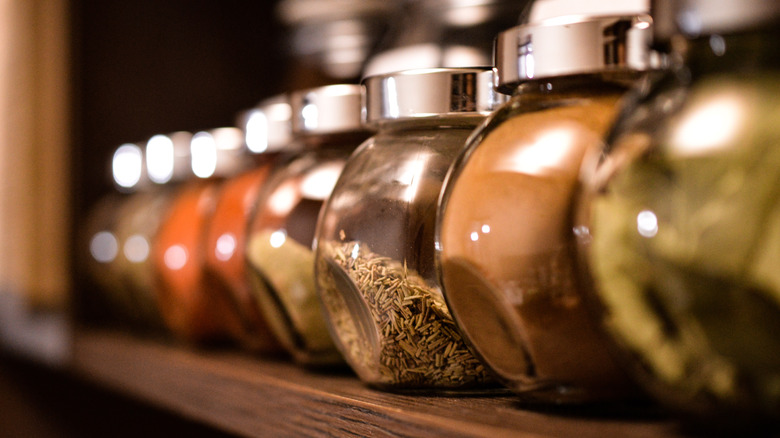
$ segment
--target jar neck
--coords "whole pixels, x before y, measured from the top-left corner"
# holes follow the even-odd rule
[[[764,28],[738,33],[719,35],[707,35],[682,41],[675,42],[675,52],[687,69],[694,75],[712,72],[722,72],[747,73],[765,70],[775,70],[780,69],[780,30],[776,27],[764,27]]]
[[[398,120],[386,120],[373,124],[374,128],[379,132],[445,129],[474,129],[484,120],[487,115],[475,113],[474,114],[453,116],[444,115],[440,116],[413,118],[409,118]]]
[[[581,75],[547,78],[524,82],[516,87],[513,96],[521,96],[530,98],[535,97],[547,99],[553,97],[579,97],[623,93],[641,77],[642,73],[638,72],[617,72],[611,73]]]
[[[299,146],[296,149],[300,151],[306,151],[319,150],[317,151],[332,150],[337,151],[354,149],[371,135],[370,131],[362,131],[355,131],[338,133],[309,135],[303,135],[299,136],[298,141]]]

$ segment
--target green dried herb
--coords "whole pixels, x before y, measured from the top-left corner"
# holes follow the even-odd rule
[[[372,253],[363,242],[334,243],[324,242],[320,244],[325,257],[318,257],[317,277],[321,296],[331,319],[331,328],[342,347],[342,351],[361,377],[368,382],[383,385],[414,387],[457,387],[489,381],[486,369],[467,348],[438,289],[429,286],[416,272],[400,262]]]

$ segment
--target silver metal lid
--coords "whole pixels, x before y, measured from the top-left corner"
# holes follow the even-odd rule
[[[279,151],[289,145],[292,140],[292,112],[288,96],[284,94],[263,100],[258,105],[239,114],[238,121],[239,128],[243,131],[245,144],[250,153],[256,154]]]
[[[290,100],[292,112],[292,132],[294,136],[305,135],[325,135],[361,131],[361,87],[356,84],[336,84],[291,93]]]
[[[147,174],[150,181],[157,184],[164,184],[170,182],[180,182],[192,176],[190,146],[192,133],[184,131],[178,131],[168,134],[158,134],[151,137],[146,143],[144,152]]]
[[[412,119],[475,116],[484,117],[506,100],[506,97],[495,92],[493,88],[493,72],[488,66],[478,68],[443,68],[410,70],[365,78],[363,82],[365,89],[365,123],[370,124],[386,121],[410,120]]]
[[[573,75],[611,72],[648,70],[654,66],[655,59],[650,47],[652,39],[652,20],[649,15],[640,15],[595,17],[565,16],[526,25],[517,26],[498,35],[495,47],[496,86],[500,92],[511,93],[520,83],[530,80]]]
[[[222,127],[198,132],[193,135],[190,144],[192,173],[198,178],[227,177],[235,174],[247,168],[248,164],[242,131],[234,127]]]
[[[722,33],[728,33],[747,29],[751,27],[760,26],[780,19],[780,2],[773,0],[652,0],[651,7],[652,14],[658,24],[656,32],[656,40],[666,40],[675,34],[681,34],[692,37]]]
[[[143,158],[144,154],[142,149],[138,144],[132,143],[125,143],[116,148],[113,154],[111,164],[112,179],[117,190],[121,192],[133,192],[143,188],[148,181],[146,174],[147,170]]]

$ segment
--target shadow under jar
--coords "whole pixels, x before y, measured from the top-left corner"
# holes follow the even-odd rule
[[[395,390],[434,390],[479,387],[491,381],[486,369],[467,348],[443,300],[436,274],[434,259],[434,231],[437,200],[445,174],[470,134],[496,104],[496,95],[492,88],[492,72],[485,68],[465,69],[424,69],[370,77],[364,80],[367,123],[379,131],[352,154],[318,222],[316,257],[316,275],[318,292],[326,310],[329,327],[340,350],[361,380],[374,386]]]
[[[694,0],[656,3],[658,27],[669,31],[654,37],[662,44],[672,35],[672,68],[634,98],[614,127],[603,155],[583,169],[584,196],[578,214],[580,252],[592,283],[592,291],[601,306],[602,323],[646,388],[666,405],[722,430],[725,423],[748,435],[770,422],[776,429],[780,415],[780,177],[780,33],[780,6],[775,2],[724,1],[715,3]]]
[[[571,217],[582,159],[589,150],[601,148],[604,136],[617,113],[619,100],[647,64],[629,65],[627,59],[646,59],[647,44],[627,45],[632,37],[646,36],[650,23],[648,15],[586,17],[578,15],[523,25],[501,33],[497,40],[497,69],[499,89],[514,96],[498,110],[472,136],[447,177],[439,208],[437,232],[438,260],[446,301],[470,345],[487,366],[511,389],[528,402],[551,404],[605,401],[633,396],[635,387],[612,358],[605,338],[592,318],[575,274],[574,240]],[[531,67],[531,53],[536,66]]]

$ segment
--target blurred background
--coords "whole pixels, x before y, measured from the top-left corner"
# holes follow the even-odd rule
[[[525,0],[227,0],[0,0],[0,435],[33,436],[137,435],[171,430],[192,436],[221,434],[99,388],[66,373],[75,327],[109,318],[92,298],[95,286],[75,265],[74,247],[92,205],[114,190],[110,164],[115,148],[127,142],[145,142],[155,134],[236,126],[238,114],[279,93],[335,83],[357,83],[365,73],[375,74],[415,67],[446,67],[490,65],[495,32],[515,25]]]
[[[88,284],[73,269],[70,251],[80,222],[93,201],[112,190],[109,161],[116,146],[129,141],[144,141],[155,133],[233,125],[236,113],[282,88],[287,53],[282,26],[275,16],[276,1],[230,0],[213,1],[159,0],[0,0],[0,340],[0,436],[137,436],[175,431],[192,436],[216,436],[220,433],[90,385],[58,369],[68,358],[72,322],[93,310],[79,300]]]

